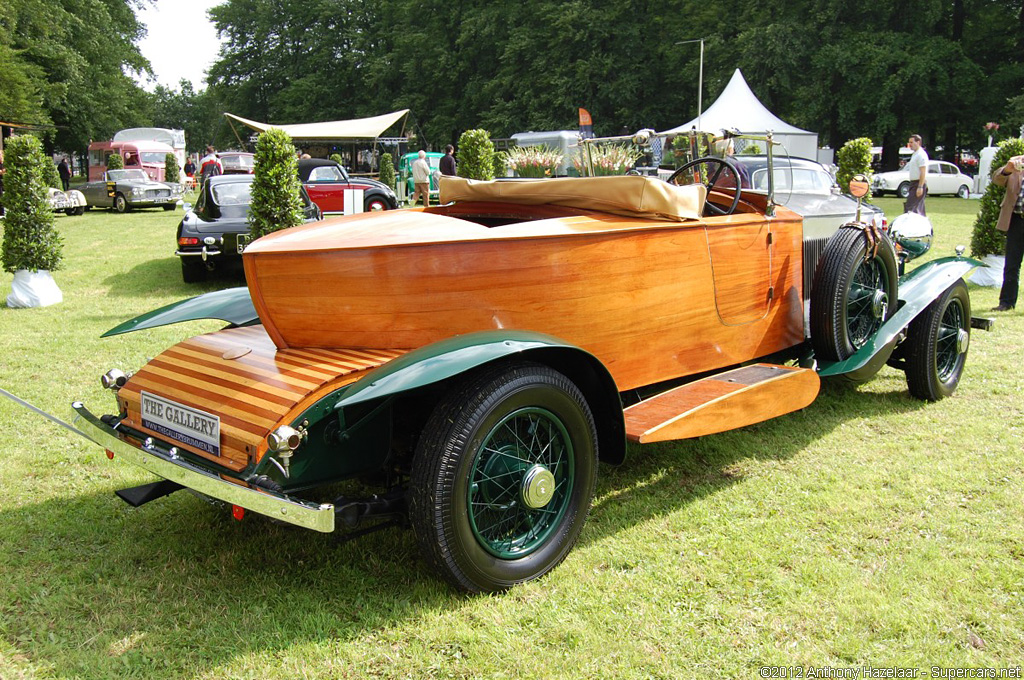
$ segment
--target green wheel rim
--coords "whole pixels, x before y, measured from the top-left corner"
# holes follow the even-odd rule
[[[490,430],[474,456],[467,491],[469,520],[473,535],[483,548],[498,558],[513,559],[526,556],[541,546],[560,524],[569,506],[573,487],[574,467],[574,453],[570,437],[560,419],[546,409],[530,407],[513,411]],[[536,479],[550,481],[554,484],[546,484],[539,495]]]
[[[885,280],[885,266],[876,258],[862,262],[854,271],[846,304],[847,334],[850,343],[855,350],[863,346],[879,328],[884,320],[888,303]]]
[[[956,374],[963,350],[960,334],[965,327],[965,312],[961,301],[954,298],[945,309],[938,329],[936,341],[936,371],[939,378],[942,382],[947,382]]]

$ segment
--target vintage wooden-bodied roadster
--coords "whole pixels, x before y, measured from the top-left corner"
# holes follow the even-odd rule
[[[411,525],[426,559],[452,584],[468,591],[495,591],[541,576],[558,564],[575,544],[591,504],[599,462],[622,463],[627,440],[641,443],[695,437],[740,427],[806,407],[817,397],[820,376],[865,380],[887,363],[905,369],[911,394],[932,401],[951,394],[961,377],[970,339],[970,302],[962,276],[979,263],[957,254],[903,273],[904,262],[927,248],[928,232],[887,234],[858,222],[809,239],[797,214],[725,180],[737,172],[727,159],[701,159],[679,170],[670,182],[637,176],[482,182],[443,178],[440,207],[353,215],[300,226],[258,239],[243,251],[247,287],[206,294],[144,315],[107,332],[115,334],[196,318],[222,318],[228,327],[178,343],[129,376],[115,370],[102,377],[117,399],[114,413],[97,418],[78,402],[79,426],[111,454],[154,472],[162,481],[118,493],[136,506],[185,487],[232,506],[237,518],[247,510],[323,533],[392,521]],[[381,492],[363,497],[320,498],[320,488],[348,477],[375,481]]]

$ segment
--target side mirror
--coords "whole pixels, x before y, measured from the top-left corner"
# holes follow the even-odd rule
[[[868,194],[870,187],[866,177],[863,175],[856,175],[851,180],[849,184],[850,194],[857,198],[862,198]]]

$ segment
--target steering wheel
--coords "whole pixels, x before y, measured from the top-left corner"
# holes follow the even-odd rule
[[[742,194],[740,172],[734,163],[724,158],[714,157],[702,157],[687,163],[678,169],[669,177],[667,181],[678,186],[686,186],[700,183],[706,187],[709,193],[714,189],[721,191],[733,191],[734,195],[730,205],[725,208],[713,203],[709,200],[705,202],[705,215],[727,215],[735,212]]]

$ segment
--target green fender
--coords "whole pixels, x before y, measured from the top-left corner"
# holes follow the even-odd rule
[[[173,303],[126,321],[104,333],[101,337],[105,337],[187,321],[203,319],[219,319],[238,326],[250,325],[260,322],[247,287],[238,287],[209,293]]]
[[[857,382],[871,378],[889,358],[900,335],[916,317],[956,281],[974,268],[988,266],[980,261],[965,257],[956,256],[933,260],[923,264],[901,278],[898,286],[899,309],[880,328],[872,339],[847,359],[838,362],[818,361],[818,372],[821,377],[843,376]]]
[[[516,356],[550,366],[569,377],[581,390],[591,406],[598,432],[601,461],[618,464],[625,458],[625,433],[623,412],[617,388],[609,372],[599,360],[591,354],[562,340],[536,332],[516,330],[492,330],[459,335],[411,351],[370,372],[362,379],[344,389],[333,407],[336,411],[355,404],[383,398],[420,388],[453,378],[493,361]]]

